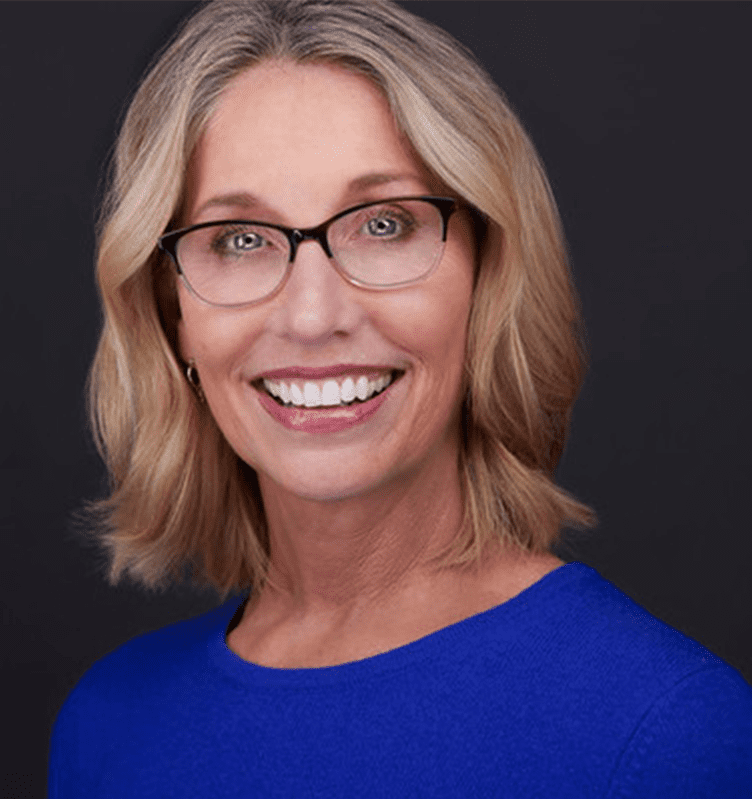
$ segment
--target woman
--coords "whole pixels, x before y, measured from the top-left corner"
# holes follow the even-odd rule
[[[549,552],[562,526],[591,524],[591,512],[554,485],[552,478],[583,372],[579,317],[555,205],[534,149],[498,91],[469,54],[448,35],[386,0],[341,3],[322,0],[207,4],[188,21],[146,76],[125,118],[100,234],[98,271],[106,322],[90,381],[96,429],[113,481],[113,495],[100,506],[115,579],[127,572],[150,586],[190,571],[222,592],[245,588],[249,599],[130,643],[96,665],[73,692],[56,722],[50,777],[52,797],[127,796],[748,796],[752,790],[752,692],[736,672],[703,648],[653,618],[583,564],[564,564]]]

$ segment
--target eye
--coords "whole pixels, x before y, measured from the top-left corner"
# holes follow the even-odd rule
[[[258,232],[251,230],[239,228],[233,229],[221,229],[212,241],[212,250],[216,253],[222,255],[243,255],[257,250],[265,246],[266,240]]]
[[[235,250],[246,251],[256,249],[261,246],[262,246],[263,240],[258,234],[247,232],[245,233],[236,234],[231,237],[231,249]]]
[[[366,226],[369,233],[376,236],[386,236],[393,235],[397,232],[399,225],[398,221],[392,218],[380,217],[378,218],[370,219]]]
[[[361,233],[368,237],[389,240],[399,239],[409,234],[416,223],[412,216],[403,210],[394,208],[377,207],[369,212],[369,217],[361,227]]]

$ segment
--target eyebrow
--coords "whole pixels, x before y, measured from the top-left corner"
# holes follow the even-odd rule
[[[348,183],[344,193],[345,198],[366,191],[371,188],[404,181],[411,180],[422,183],[422,179],[418,174],[408,173],[370,173],[354,179]],[[234,192],[213,197],[201,205],[194,214],[196,218],[209,208],[234,206],[243,208],[258,207],[262,209],[272,210],[261,198],[248,192]]]

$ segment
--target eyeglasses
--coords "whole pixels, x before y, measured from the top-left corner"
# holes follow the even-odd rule
[[[402,288],[428,278],[440,260],[445,246],[449,218],[461,205],[456,199],[444,197],[422,196],[393,198],[354,206],[339,213],[314,228],[296,229],[270,223],[244,220],[226,220],[202,223],[164,234],[158,241],[159,248],[170,256],[187,288],[197,297],[210,305],[232,307],[256,303],[273,295],[284,283],[291,271],[299,244],[307,240],[317,241],[342,277],[355,286],[378,290]]]

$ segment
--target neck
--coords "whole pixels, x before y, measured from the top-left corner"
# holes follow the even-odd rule
[[[433,561],[456,536],[462,521],[462,505],[455,449],[433,462],[431,469],[410,474],[361,496],[323,502],[297,497],[259,475],[270,534],[271,561],[268,581],[258,600],[274,600],[299,614],[341,614],[378,601],[383,597],[426,578],[436,570]]]

